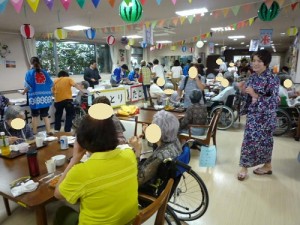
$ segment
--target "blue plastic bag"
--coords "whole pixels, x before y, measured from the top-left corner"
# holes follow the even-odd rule
[[[212,146],[201,146],[201,150],[199,158],[199,166],[202,167],[214,167],[216,163],[216,146],[214,145],[210,145]]]

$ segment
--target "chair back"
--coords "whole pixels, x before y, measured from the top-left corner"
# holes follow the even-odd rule
[[[140,211],[133,222],[133,225],[138,225],[142,224],[146,221],[153,215],[157,212],[156,217],[154,225],[164,225],[165,215],[165,213],[171,189],[173,185],[173,179],[169,179],[169,180],[165,188],[159,196],[158,198],[154,198],[150,196],[143,194],[139,193],[139,199],[145,201],[151,201],[152,203],[145,208]]]
[[[234,101],[235,95],[229,95],[226,100],[225,105],[226,106],[230,108],[232,108]]]

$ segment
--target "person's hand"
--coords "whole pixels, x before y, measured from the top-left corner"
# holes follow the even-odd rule
[[[245,91],[245,92],[251,96],[252,97],[257,97],[257,95],[252,87],[251,88],[250,86],[246,88]]]
[[[75,140],[74,145],[73,152],[73,156],[71,160],[75,163],[81,162],[80,161],[86,152],[86,150],[80,146],[78,142],[76,141],[78,140]]]
[[[139,157],[141,152],[142,146],[141,148],[142,142],[141,144],[141,139],[135,136],[134,136],[130,138],[128,142],[129,144],[134,150],[137,156]]]
[[[148,124],[143,123],[142,126],[142,131],[144,134],[148,126]]]
[[[237,83],[237,86],[239,89],[240,90],[243,92],[245,92],[246,86],[245,81],[240,81],[242,82]]]
[[[93,82],[97,81],[93,78],[91,78],[91,81]]]
[[[19,138],[15,136],[10,136],[12,137],[8,137],[9,144],[11,145],[17,141],[18,140],[24,140],[21,138]]]

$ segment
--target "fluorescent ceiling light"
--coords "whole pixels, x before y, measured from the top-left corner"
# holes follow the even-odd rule
[[[218,46],[220,44],[216,43],[215,46]]]
[[[239,35],[237,36],[228,36],[229,39],[241,39],[246,37],[243,35]]]
[[[242,46],[244,43],[245,42],[241,42]]]
[[[280,34],[280,35],[284,35],[287,34],[283,32],[281,33]]]
[[[156,41],[156,43],[166,44],[171,43],[172,43],[172,41],[166,40],[162,40],[160,41]]]
[[[249,45],[246,45],[246,47],[249,47]]]
[[[64,29],[76,31],[85,30],[89,29],[91,27],[88,27],[80,25],[75,25],[73,26],[63,27]]]
[[[196,9],[186,10],[181,11],[177,11],[174,13],[180,16],[188,16],[198,14],[203,14],[208,12],[207,8],[200,8]]]
[[[214,27],[216,28],[212,28],[210,29],[215,32],[230,31],[235,29],[231,27],[230,27]]]
[[[142,37],[143,36],[135,35],[128,35],[127,38],[132,39],[141,39]]]
[[[66,41],[63,43],[68,44],[78,44],[80,42],[74,41]]]
[[[235,39],[232,40],[237,41],[236,37]]]
[[[205,43],[208,41],[206,40],[202,41]]]

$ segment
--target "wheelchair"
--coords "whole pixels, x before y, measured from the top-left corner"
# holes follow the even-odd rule
[[[207,210],[209,202],[209,195],[205,184],[201,178],[188,164],[190,160],[190,152],[189,141],[183,145],[183,153],[175,159],[166,159],[160,166],[158,170],[159,172],[156,177],[149,182],[146,186],[142,186],[139,191],[155,197],[159,196],[164,189],[169,179],[173,177],[174,182],[168,203],[165,218],[167,224],[181,224],[180,221],[191,221],[200,218]]]
[[[296,129],[298,123],[298,119],[300,114],[300,96],[296,97],[298,98],[292,99],[286,99],[286,97],[281,97],[281,101],[279,107],[276,112],[276,128],[273,134],[275,136],[281,136],[294,129]]]
[[[240,122],[240,111],[243,105],[242,99],[240,95],[238,93],[234,95],[229,95],[224,105],[222,102],[217,103],[215,102],[207,107],[207,110],[209,114],[209,118],[212,118],[215,113],[220,109],[222,110],[221,115],[217,125],[218,130],[225,130],[229,128],[233,125],[235,121],[239,120]],[[215,104],[219,104],[215,106],[214,107]]]

